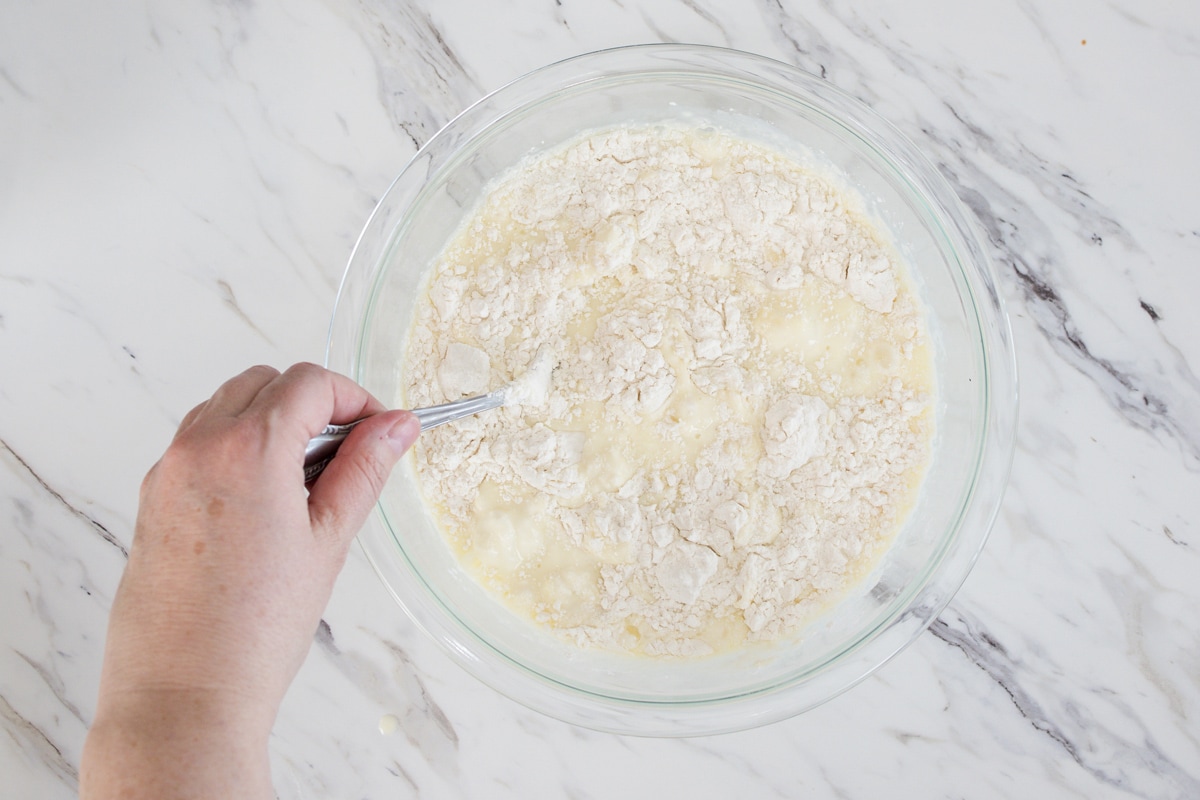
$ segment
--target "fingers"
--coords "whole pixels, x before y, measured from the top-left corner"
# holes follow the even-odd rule
[[[311,489],[309,500],[310,519],[315,533],[342,546],[347,545],[359,531],[380,494],[394,465],[415,441],[420,432],[420,421],[408,411],[399,410],[377,414],[361,423],[352,431]]]
[[[204,411],[210,402],[206,400],[201,403],[189,411],[182,419],[177,429],[174,439],[178,439],[181,434],[189,428]]]
[[[246,410],[263,389],[280,376],[279,370],[263,365],[257,365],[244,371],[220,386],[210,400],[203,404],[199,413],[206,415],[236,416]]]
[[[280,374],[276,369],[263,365],[257,365],[248,369],[221,385],[211,398],[202,402],[190,410],[182,419],[173,438],[176,440],[201,417],[235,416],[245,410],[260,391]]]
[[[264,386],[250,402],[244,413],[248,415],[263,414],[280,418],[296,426],[298,435],[306,439],[316,434],[328,423],[345,423],[384,411],[385,407],[368,392],[352,380],[313,364],[303,363],[291,367]]]

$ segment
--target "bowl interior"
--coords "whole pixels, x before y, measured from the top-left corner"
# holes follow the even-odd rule
[[[730,717],[707,727],[744,727],[747,718],[779,716],[779,693],[789,692],[788,714],[818,703],[862,677],[918,634],[964,578],[930,591],[946,559],[974,559],[988,528],[966,523],[984,466],[995,389],[990,365],[997,300],[979,280],[978,245],[945,207],[955,199],[897,133],[865,109],[813,78],[763,59],[700,48],[663,48],[532,74],[467,110],[423,149],[384,197],[356,247],[339,300],[330,342],[329,365],[352,376],[385,403],[404,403],[404,346],[415,306],[432,262],[495,178],[525,158],[593,129],[619,124],[669,121],[714,125],[783,150],[816,169],[829,170],[862,195],[869,211],[896,243],[927,307],[938,391],[933,457],[918,500],[901,531],[870,574],[824,614],[790,640],[698,660],[659,660],[580,650],[507,611],[461,570],[423,506],[410,463],[401,464],[381,499],[382,530],[364,534],[363,543],[385,582],[410,615],[475,674],[522,702],[594,727],[631,730],[605,714],[635,707],[644,722],[635,732],[660,732],[699,707]],[[754,711],[735,712],[749,697],[762,701]]]

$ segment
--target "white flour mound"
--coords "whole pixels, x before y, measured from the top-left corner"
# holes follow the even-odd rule
[[[842,593],[880,556],[913,503],[931,449],[933,380],[924,317],[900,262],[845,189],[774,151],[723,132],[660,125],[602,130],[525,163],[500,180],[443,253],[420,304],[408,346],[408,405],[441,403],[522,378],[506,408],[424,433],[415,453],[424,496],[466,568],[515,610],[579,643],[653,655],[700,655],[789,634]]]

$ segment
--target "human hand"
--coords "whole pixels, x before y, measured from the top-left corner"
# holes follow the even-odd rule
[[[133,796],[272,796],[265,744],[284,693],[303,661],[350,544],[374,504],[394,464],[419,435],[420,424],[408,411],[389,411],[351,380],[308,363],[283,372],[257,366],[228,381],[208,400],[187,414],[168,450],[143,481],[135,533],[128,563],[112,607],[96,718],[85,748],[80,787],[84,797],[115,797],[118,789],[135,789]],[[326,425],[362,419],[309,490],[302,485],[305,443]]]

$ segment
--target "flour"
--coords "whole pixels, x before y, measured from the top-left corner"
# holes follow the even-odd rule
[[[407,350],[410,406],[443,402],[515,381],[515,402],[492,413],[426,432],[416,449],[417,472],[427,501],[465,568],[513,609],[579,644],[656,655],[701,655],[793,633],[865,573],[885,549],[914,501],[930,448],[933,380],[924,317],[900,262],[848,192],[781,154],[726,133],[661,125],[601,130],[523,164],[498,182],[442,254],[421,300]]]
[[[486,390],[490,373],[488,355],[481,349],[458,342],[452,342],[447,346],[445,354],[437,370],[437,380],[444,396],[451,399],[459,399],[460,397],[479,394]]]
[[[547,346],[541,346],[524,374],[514,380],[505,390],[505,403],[511,405],[524,405],[534,407],[542,407],[548,402],[555,358]]]

